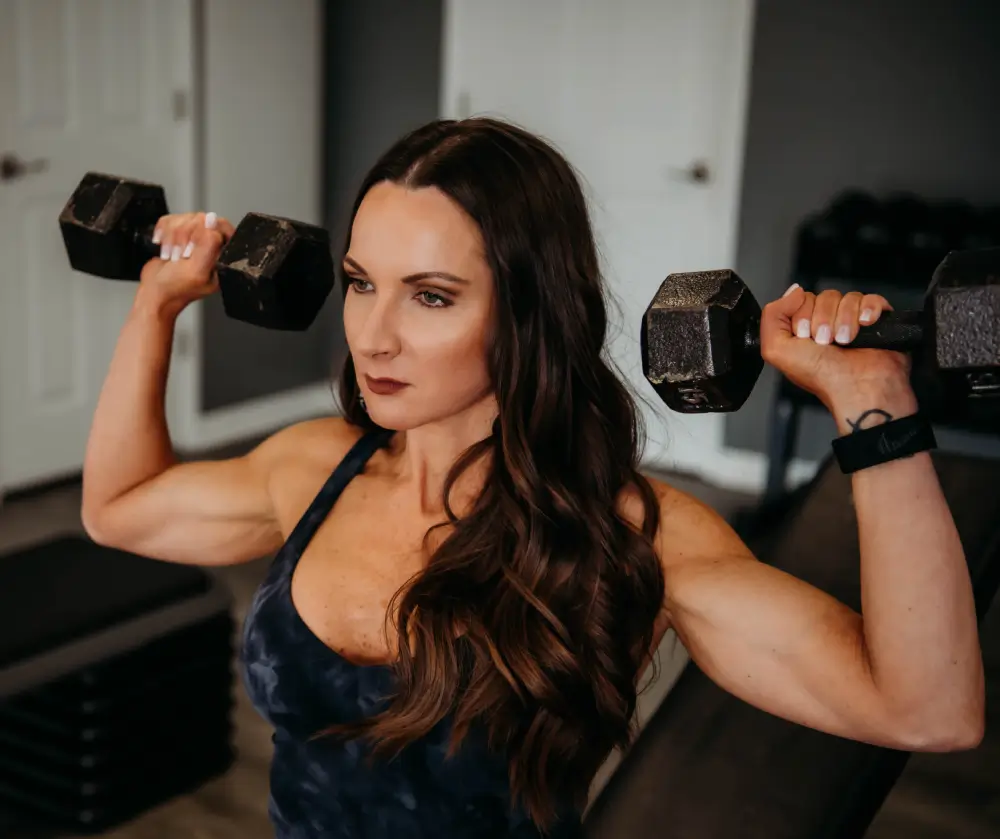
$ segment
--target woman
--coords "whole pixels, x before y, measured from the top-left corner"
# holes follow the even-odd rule
[[[218,462],[176,463],[164,418],[164,392],[174,319],[186,304],[217,290],[211,267],[232,227],[212,214],[167,215],[155,229],[163,253],[146,266],[98,405],[85,463],[83,519],[94,540],[164,560],[205,565],[241,562],[278,552],[247,616],[243,652],[246,685],[257,707],[276,727],[270,811],[279,837],[577,836],[590,782],[612,748],[630,743],[638,683],[668,626],[675,629],[698,665],[725,689],[770,713],[835,735],[908,750],[950,750],[974,747],[983,730],[984,686],[971,587],[960,542],[927,451],[860,470],[852,480],[861,536],[864,618],[815,588],[759,562],[719,515],[679,489],[639,474],[637,414],[626,389],[602,357],[606,325],[604,293],[585,201],[573,171],[553,148],[517,127],[485,119],[434,122],[404,137],[377,162],[360,189],[342,259],[345,329],[349,352],[339,385],[345,415],[300,423],[275,434],[246,456]],[[763,357],[830,408],[842,434],[915,413],[907,356],[886,351],[838,349],[890,306],[883,297],[793,288],[764,308],[761,335]]]

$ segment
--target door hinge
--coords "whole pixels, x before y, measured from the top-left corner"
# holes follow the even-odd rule
[[[188,119],[190,110],[189,103],[189,95],[187,90],[180,89],[173,91],[172,102],[173,117],[175,121],[183,121]]]

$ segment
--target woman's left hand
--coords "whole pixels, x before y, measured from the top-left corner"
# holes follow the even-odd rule
[[[814,394],[829,407],[841,397],[871,386],[909,387],[911,360],[908,354],[883,349],[845,349],[857,336],[860,326],[874,324],[885,311],[892,311],[892,307],[884,296],[826,289],[817,294],[805,291],[796,283],[780,298],[766,305],[762,312],[760,335],[761,354],[764,360],[778,369],[794,384]]]

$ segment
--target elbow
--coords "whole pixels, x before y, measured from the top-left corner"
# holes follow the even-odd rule
[[[81,522],[84,530],[89,539],[95,543],[107,547],[113,547],[107,528],[106,517],[101,509],[84,504],[81,508]]]
[[[901,748],[914,752],[956,752],[973,750],[980,745],[985,735],[985,715],[982,711],[962,717],[940,721],[936,724],[927,723],[910,729],[902,739]]]

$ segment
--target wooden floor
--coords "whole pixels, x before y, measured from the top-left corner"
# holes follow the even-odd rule
[[[998,839],[1000,835],[1000,608],[996,608],[984,626],[983,641],[987,659],[989,705],[986,740],[977,750],[959,755],[915,755],[868,834],[868,839]],[[262,839],[273,836],[266,816],[271,730],[251,708],[241,685],[236,690],[235,740],[238,756],[230,771],[190,794],[180,796],[103,835],[107,839]],[[15,500],[0,507],[0,553],[65,532],[79,532],[79,486],[72,484],[28,498]],[[249,600],[268,563],[260,562],[217,570],[233,592],[237,622],[241,622]],[[726,515],[747,499],[678,477],[666,477],[707,501]],[[684,660],[682,650],[667,662],[661,659],[663,687],[647,693],[641,715],[648,718]],[[29,839],[29,833],[5,824],[0,816],[0,839]],[[613,756],[594,782],[595,797],[617,764],[617,756]]]

